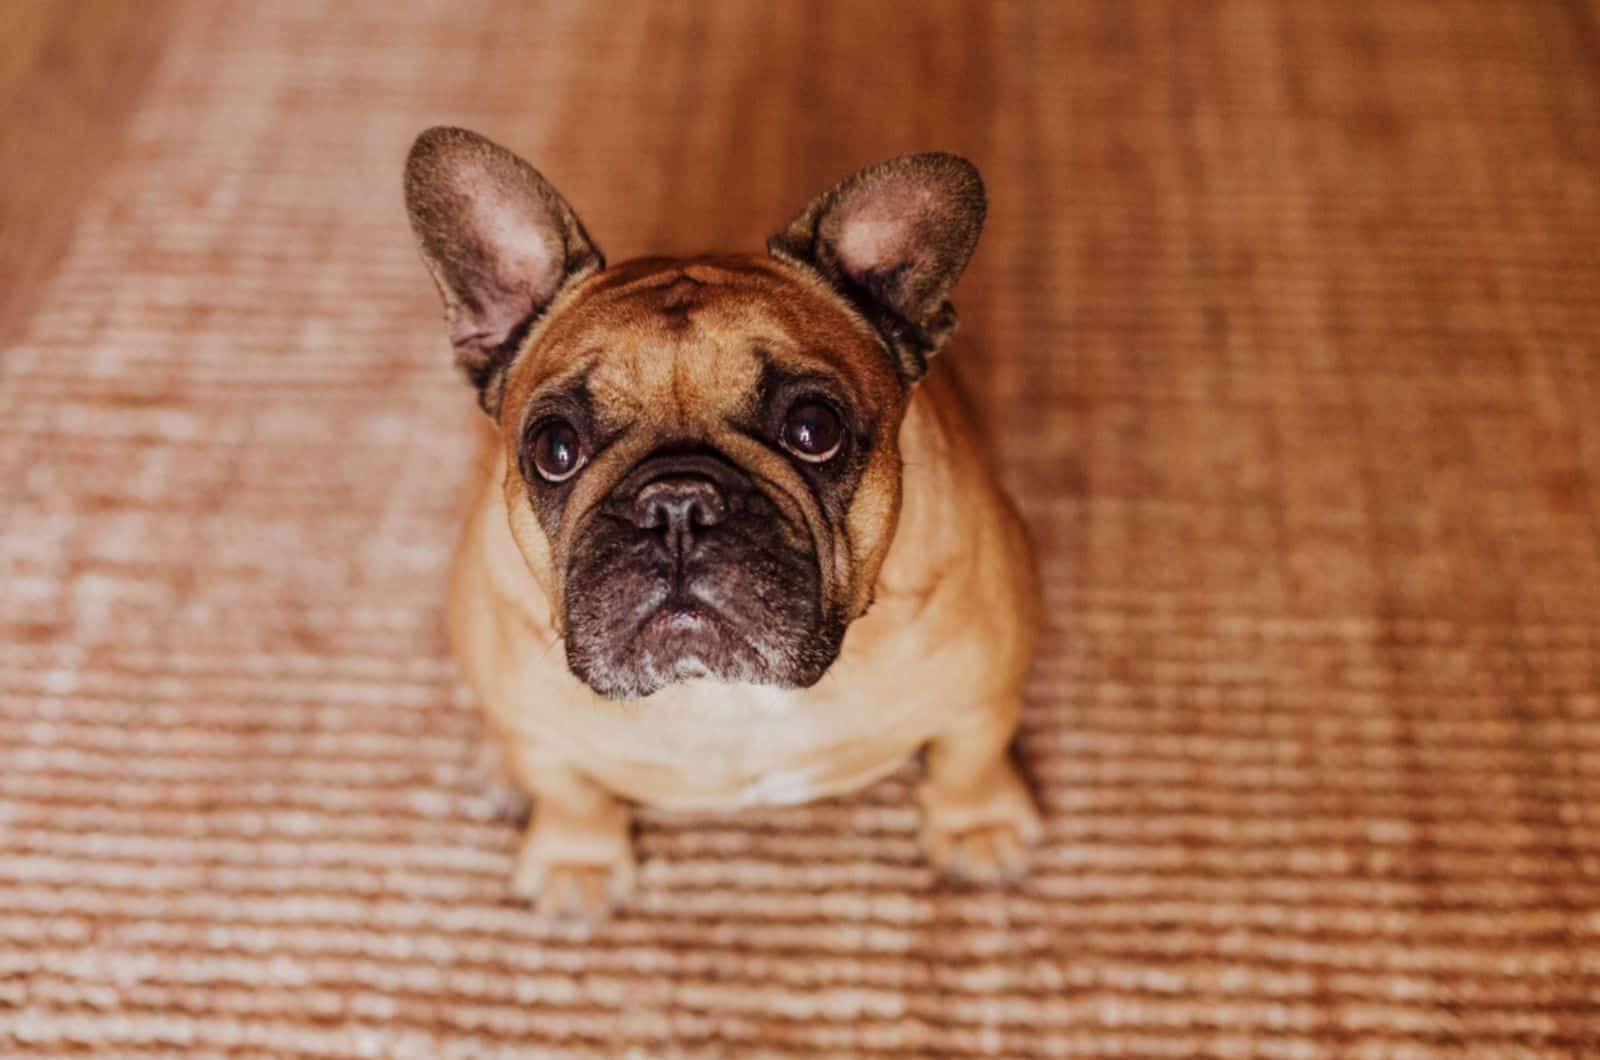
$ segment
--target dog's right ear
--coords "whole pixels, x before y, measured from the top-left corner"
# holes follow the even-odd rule
[[[504,372],[531,327],[565,285],[604,267],[604,259],[565,200],[538,172],[514,153],[471,131],[437,126],[420,134],[410,151],[405,170],[405,196],[410,219],[424,259],[442,297],[455,358],[479,392],[480,404],[493,416],[498,410]]]
[[[814,269],[861,310],[887,343],[907,384],[926,373],[928,358],[936,353],[956,327],[956,313],[945,297],[963,272],[975,248],[986,213],[984,183],[970,161],[948,153],[932,152],[899,157],[863,169],[812,201],[787,227],[768,240],[768,250],[776,258]]]

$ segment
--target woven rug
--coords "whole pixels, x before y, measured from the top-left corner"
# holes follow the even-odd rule
[[[49,157],[90,166],[55,260],[0,359],[0,1056],[349,1057],[1581,1057],[1600,1051],[1600,7],[1577,2],[1131,2],[1019,4],[218,3],[178,0],[93,143]],[[472,126],[522,151],[565,191],[609,255],[755,247],[812,194],[860,164],[915,148],[953,149],[977,160],[991,188],[990,225],[956,298],[964,324],[942,367],[963,377],[1038,543],[1050,606],[1019,745],[1049,822],[1032,877],[1011,893],[964,889],[937,880],[917,854],[909,770],[846,800],[732,817],[641,815],[641,894],[630,913],[588,938],[540,922],[507,894],[517,817],[478,766],[479,720],[444,651],[444,572],[474,459],[479,413],[450,365],[437,305],[406,228],[398,176],[411,137],[439,121]],[[15,151],[0,165],[0,192],[27,179],[35,155]]]

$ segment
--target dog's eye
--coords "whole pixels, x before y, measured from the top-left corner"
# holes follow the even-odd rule
[[[553,420],[539,429],[532,442],[532,461],[539,474],[549,482],[558,483],[570,478],[586,463],[586,455],[582,450],[581,440],[575,428],[565,420]]]
[[[782,426],[781,440],[784,447],[803,460],[814,463],[826,462],[839,452],[843,439],[843,427],[838,414],[832,407],[822,401],[807,399],[798,402],[789,411]]]

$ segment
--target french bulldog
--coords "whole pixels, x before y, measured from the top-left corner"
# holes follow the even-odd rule
[[[962,879],[995,882],[1016,878],[1041,830],[1035,805],[1010,756],[1041,605],[1023,524],[1001,491],[946,371],[926,369],[957,324],[947,294],[969,262],[985,215],[985,188],[970,162],[943,152],[902,156],[857,172],[814,200],[767,242],[767,253],[637,259],[610,267],[566,200],[521,157],[473,132],[441,126],[418,137],[405,164],[405,199],[423,259],[442,297],[453,354],[498,431],[492,468],[467,519],[452,568],[447,627],[461,670],[481,701],[509,776],[535,806],[516,860],[514,886],[550,914],[597,920],[625,900],[635,883],[629,804],[716,811],[817,799],[864,786],[925,751],[919,794],[924,848],[934,865]]]

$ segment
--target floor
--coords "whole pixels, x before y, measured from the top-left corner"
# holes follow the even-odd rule
[[[538,1057],[1575,1057],[1600,1055],[1600,3],[1498,0],[752,4],[84,2],[0,7],[0,768],[0,1055]],[[589,939],[540,922],[507,893],[516,825],[476,762],[480,722],[444,651],[441,589],[481,416],[454,372],[399,198],[399,166],[416,131],[441,121],[472,126],[524,152],[567,194],[609,256],[758,246],[810,196],[856,166],[914,148],[954,149],[979,163],[993,202],[984,241],[955,297],[964,324],[938,367],[963,378],[1039,547],[1049,611],[1018,750],[1049,819],[1032,877],[1010,893],[960,889],[935,879],[918,858],[908,770],[848,800],[729,817],[642,815],[642,893],[633,911]]]

